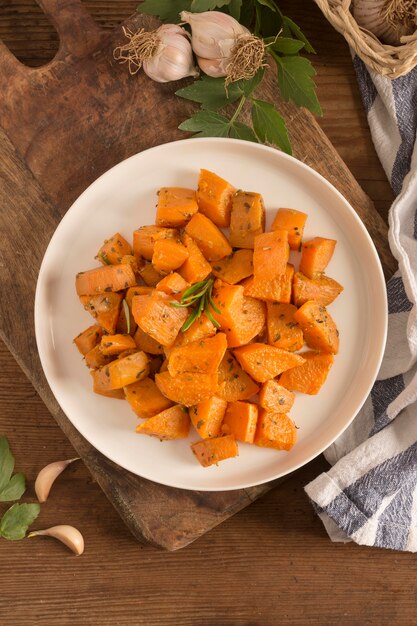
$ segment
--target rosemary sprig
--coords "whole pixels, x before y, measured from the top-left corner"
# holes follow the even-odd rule
[[[181,298],[180,302],[170,302],[171,306],[179,308],[183,308],[192,307],[192,311],[184,323],[181,329],[184,332],[189,329],[193,322],[199,318],[204,311],[208,318],[218,329],[221,326],[213,316],[210,309],[213,309],[216,313],[221,314],[220,310],[213,301],[212,294],[214,279],[206,279],[195,284],[184,292]]]
[[[130,313],[129,307],[125,299],[124,298],[122,303],[125,316],[126,320],[127,330],[127,334],[130,334],[131,330],[131,326]]]

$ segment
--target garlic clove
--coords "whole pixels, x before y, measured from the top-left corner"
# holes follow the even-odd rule
[[[191,45],[185,31],[181,28],[174,25],[163,25],[157,31],[158,37],[160,41],[156,54],[151,57],[143,61],[143,70],[152,80],[162,83],[181,79],[190,76],[195,77],[199,75],[197,68],[195,67]]]
[[[36,479],[34,488],[38,501],[42,503],[46,501],[49,495],[50,490],[55,480],[63,471],[69,465],[81,457],[77,457],[75,458],[63,461],[59,461],[51,463],[44,467],[39,473]]]
[[[383,42],[392,45],[397,45],[401,43],[401,36],[411,34],[416,30],[416,25],[411,18],[404,16],[402,20],[394,15],[388,20],[387,13],[388,8],[387,0],[354,0],[353,5],[353,14],[359,26],[364,29],[372,33]]]
[[[220,58],[221,59],[208,59],[197,57],[197,61],[200,68],[206,75],[216,78],[220,77],[224,77],[228,74],[225,69],[225,60]]]
[[[30,532],[27,536],[29,538],[37,536],[48,536],[53,537],[62,542],[78,556],[84,552],[84,540],[79,530],[74,527],[67,525],[58,525],[47,529]]]
[[[193,50],[198,57],[209,59],[218,59],[229,55],[238,37],[244,34],[250,34],[249,30],[242,25],[230,15],[216,11],[209,11],[198,13],[194,13],[183,11],[180,15],[183,22],[187,23],[191,26],[192,34],[191,42]]]

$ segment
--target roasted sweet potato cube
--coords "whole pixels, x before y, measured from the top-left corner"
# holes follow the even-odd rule
[[[255,381],[263,383],[270,379],[274,378],[284,371],[302,364],[304,361],[303,357],[269,345],[260,343],[253,343],[235,349],[234,354],[242,367]]]
[[[168,370],[173,377],[184,372],[195,372],[207,374],[212,374],[216,373],[225,353],[227,346],[227,340],[224,333],[217,333],[215,336],[201,339],[197,341],[178,347],[174,347],[170,352],[168,362]]]
[[[158,355],[164,355],[164,347],[157,341],[149,335],[138,326],[135,332],[134,337],[135,342],[138,349],[143,351],[149,354]]]
[[[162,291],[170,295],[180,295],[190,287],[190,284],[183,279],[177,272],[173,272],[164,277],[156,286],[157,291]]]
[[[160,281],[164,277],[163,273],[158,271],[153,265],[152,263],[148,263],[139,271],[139,275],[148,287],[154,288]]]
[[[334,301],[343,290],[343,286],[333,279],[324,275],[314,279],[309,278],[300,272],[294,273],[293,284],[293,300],[295,305],[299,307],[309,300],[314,300],[320,304],[327,306]]]
[[[90,372],[93,380],[93,389],[94,393],[108,397],[119,399],[124,399],[125,395],[124,394],[123,389],[112,389],[110,385],[110,381],[109,376],[107,371],[108,367],[106,366],[99,369],[94,370]]]
[[[212,272],[216,277],[229,284],[236,284],[253,274],[253,252],[249,249],[242,249],[234,251],[231,255],[217,261],[212,264]]]
[[[127,254],[122,257],[120,263],[123,264],[130,265],[130,266],[135,274],[136,275],[138,275],[140,270],[145,265],[145,261],[142,259],[132,254]]]
[[[100,348],[99,343],[91,350],[84,357],[87,367],[91,369],[99,369],[108,364],[114,359],[114,357],[103,354]]]
[[[255,435],[254,442],[257,446],[289,451],[293,447],[296,442],[297,436],[297,430],[292,420],[285,414],[272,412],[261,409],[259,413],[258,423]]]
[[[223,422],[222,429],[225,434],[232,434],[239,441],[249,443],[253,443],[255,434],[258,416],[258,406],[255,404],[239,401],[229,402],[226,410]]]
[[[165,397],[160,391],[155,383],[151,378],[147,377],[142,380],[132,383],[124,388],[126,399],[138,417],[143,418],[149,418],[159,413],[172,406],[172,401]]]
[[[203,467],[207,467],[218,463],[226,459],[238,456],[238,447],[235,439],[233,435],[225,435],[220,437],[205,439],[191,445],[192,452]]]
[[[138,285],[130,288],[126,291],[125,299],[131,311],[132,305],[133,297],[137,295],[151,295],[155,289],[152,287],[142,285]]]
[[[292,289],[292,284],[294,273],[294,266],[288,263],[284,274],[283,274],[272,280],[265,280],[255,276],[244,281],[245,291],[245,295],[267,301],[288,303],[291,301]]]
[[[299,269],[303,274],[312,279],[321,276],[325,270],[333,255],[336,244],[336,240],[319,237],[316,237],[303,243],[302,248],[302,254]]]
[[[136,427],[137,434],[144,434],[156,437],[162,440],[174,440],[188,437],[190,426],[190,419],[187,411],[181,406],[175,405],[147,419]]]
[[[108,373],[111,389],[119,389],[147,377],[149,373],[149,360],[147,356],[144,352],[140,351],[121,358],[117,359],[104,368],[106,375]]]
[[[76,276],[76,291],[79,296],[90,295],[95,295],[100,293],[117,292],[132,286],[136,284],[136,278],[134,273],[129,265],[118,264],[116,265],[107,265],[89,270],[84,272],[79,272]]]
[[[233,197],[230,225],[230,243],[233,247],[254,249],[254,238],[264,232],[265,222],[265,210],[262,197],[259,193],[239,191]]]
[[[193,322],[189,329],[184,332],[180,332],[172,346],[165,347],[164,352],[168,356],[174,348],[180,347],[205,338],[214,336],[216,333],[216,329],[214,325],[204,313]]]
[[[300,326],[294,318],[297,308],[293,305],[285,303],[273,303],[269,302],[267,305],[267,338],[270,345],[293,352],[300,350],[304,344],[303,333]]]
[[[193,239],[206,259],[210,262],[218,261],[232,253],[232,248],[225,236],[215,224],[207,217],[201,213],[196,213],[192,218],[185,228],[186,233]]]
[[[90,326],[74,338],[73,342],[76,346],[81,354],[85,356],[89,352],[99,343],[103,334],[103,329],[97,324],[93,324],[95,325]]]
[[[92,296],[80,296],[80,301],[84,307],[96,320],[99,325],[109,334],[114,334],[119,315],[121,304],[123,297],[120,293],[109,293]]]
[[[132,249],[130,245],[120,233],[117,233],[103,243],[96,256],[99,261],[105,265],[114,264],[120,264],[123,256],[132,254]]]
[[[162,394],[177,403],[187,406],[193,406],[215,395],[218,384],[218,378],[217,374],[188,373],[181,373],[174,377],[166,370],[155,375],[155,381]]]
[[[198,206],[196,198],[196,192],[191,189],[172,187],[161,187],[158,192],[158,198],[156,218],[156,224],[159,226],[179,228],[183,227],[198,210]]]
[[[260,406],[269,411],[280,413],[286,413],[290,411],[294,403],[295,398],[295,394],[281,385],[274,379],[267,381],[263,384],[259,393],[259,402]]]
[[[226,351],[218,371],[218,388],[215,394],[229,402],[240,400],[245,400],[250,398],[258,392],[259,388],[249,375],[243,370],[230,351]]]
[[[173,239],[162,239],[156,241],[154,245],[154,252],[152,258],[152,264],[156,271],[160,273],[170,272],[180,267],[189,256],[188,250],[182,244],[180,241]]]
[[[197,200],[200,212],[207,216],[215,224],[220,227],[228,227],[230,224],[230,215],[233,195],[236,191],[232,185],[212,172],[201,168],[198,185]]]
[[[289,257],[288,232],[284,230],[277,230],[275,231],[261,234],[255,237],[253,261],[254,269],[254,278],[265,281],[271,281],[283,275],[286,270]]]
[[[148,226],[143,226],[133,232],[133,250],[135,255],[151,261],[153,254],[155,241],[161,239],[170,238],[179,239],[179,234],[176,229],[168,228],[152,225],[146,225]]]
[[[294,314],[295,321],[299,323],[303,333],[305,341],[309,347],[315,350],[323,352],[336,354],[339,349],[339,333],[333,319],[325,306],[313,301],[308,301],[298,309]]]
[[[205,280],[211,272],[211,267],[194,241],[186,232],[182,238],[182,242],[187,249],[189,254],[188,258],[178,270],[178,273],[182,276],[184,280],[191,284]]]
[[[170,346],[175,340],[181,328],[188,316],[188,309],[171,306],[172,297],[162,292],[154,291],[150,296],[134,296],[132,303],[132,311],[135,321],[142,330],[164,346]]]
[[[306,361],[301,365],[285,372],[281,375],[279,380],[280,384],[290,390],[312,395],[316,395],[326,380],[329,372],[334,361],[334,355],[311,351],[307,352],[303,352],[303,357]]]
[[[301,250],[302,240],[307,214],[294,209],[284,208],[279,208],[272,223],[271,230],[288,230],[288,242],[291,250],[299,251]]]
[[[136,344],[134,339],[130,335],[124,334],[116,334],[112,335],[106,335],[102,337],[100,344],[100,349],[104,355],[117,355],[125,351],[125,350],[136,349]]]
[[[221,426],[227,405],[227,401],[216,396],[213,396],[207,400],[202,402],[195,406],[191,407],[189,412],[192,423],[198,433],[203,439],[213,437],[217,437],[221,432]]]

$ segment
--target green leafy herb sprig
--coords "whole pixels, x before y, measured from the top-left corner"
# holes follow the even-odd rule
[[[192,307],[192,311],[184,323],[181,329],[184,332],[189,329],[193,322],[199,318],[204,311],[208,318],[217,328],[221,326],[213,316],[210,309],[212,309],[219,314],[221,314],[220,310],[215,304],[212,299],[212,292],[214,281],[214,279],[208,279],[197,283],[185,291],[181,298],[180,302],[170,302],[171,306],[179,308],[185,308]]]
[[[13,474],[15,462],[14,457],[10,449],[8,441],[6,437],[2,436],[0,438],[0,502],[8,502],[18,500],[22,497],[26,489],[26,483],[25,476],[21,473]],[[40,511],[40,506],[38,503],[28,504],[21,504],[15,503],[4,513],[0,520],[0,537],[10,540],[19,540],[24,538],[29,527],[37,517]]]
[[[275,0],[169,0],[145,0],[138,7],[139,12],[157,16],[164,22],[179,22],[179,13],[183,11],[200,12],[214,10],[219,10],[229,14],[263,40],[267,57],[276,66],[278,87],[283,101],[291,101],[300,107],[305,107],[317,115],[322,115],[313,79],[315,71],[309,59],[300,56],[300,52],[315,53],[314,49],[296,23],[282,13]],[[291,155],[291,147],[284,119],[274,104],[255,97],[255,90],[264,78],[265,71],[261,68],[252,79],[238,81],[225,86],[225,78],[212,78],[203,74],[190,85],[177,91],[175,95],[200,104],[200,109],[179,125],[179,129],[190,132],[199,137],[229,137],[275,145],[285,152]],[[241,122],[241,115],[250,109],[250,125]]]

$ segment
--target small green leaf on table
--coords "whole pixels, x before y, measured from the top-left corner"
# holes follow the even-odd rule
[[[258,142],[258,139],[253,130],[247,125],[243,123],[234,121],[230,126],[230,137],[254,142]]]
[[[271,49],[276,52],[286,55],[291,55],[296,54],[305,46],[304,42],[294,39],[286,37],[278,37],[275,41],[271,46]]]
[[[191,12],[203,12],[213,10],[230,4],[231,0],[192,0],[191,5]]]
[[[228,137],[230,123],[229,119],[215,112],[207,110],[203,110],[197,112],[190,118],[181,123],[178,128],[181,130],[187,131],[195,133],[195,136],[204,137]]]
[[[20,499],[24,493],[26,489],[26,482],[24,474],[18,473],[13,475],[9,481],[0,493],[0,502],[8,502]]]
[[[261,142],[268,142],[279,147],[286,153],[291,154],[291,147],[284,119],[273,105],[264,101],[252,99],[252,121],[255,132]]]
[[[315,84],[311,77],[316,73],[312,65],[308,59],[298,56],[280,56],[273,54],[278,70],[278,84],[282,98],[286,101],[292,100],[298,106],[304,106],[317,115],[322,115],[322,111],[316,95]]]
[[[296,23],[292,21],[289,17],[283,15],[282,20],[283,20],[282,29],[282,35],[285,37],[292,37],[301,41],[305,44],[305,50],[307,53],[311,53],[315,54],[316,52],[312,45]]]
[[[14,541],[24,539],[28,528],[39,515],[40,509],[40,505],[36,503],[32,504],[16,504],[9,508],[3,516],[0,522],[0,536],[6,539]]]
[[[14,457],[10,450],[8,441],[6,437],[2,436],[0,438],[0,493],[4,488],[8,484],[13,472],[15,461]]]
[[[241,19],[242,1],[244,0],[229,0],[229,3],[227,7],[229,14],[237,20],[239,21]]]
[[[232,83],[226,92],[225,86],[223,78],[214,78],[207,76],[202,76],[202,78],[193,82],[188,86],[177,91],[176,95],[189,100],[200,103],[203,109],[209,109],[213,111],[217,111],[225,106],[234,102],[242,96],[242,91],[238,83]]]
[[[138,5],[137,10],[141,13],[149,15],[153,15],[159,17],[161,21],[169,23],[178,23],[180,19],[179,14],[183,11],[190,11],[192,0],[145,0],[140,4]]]

